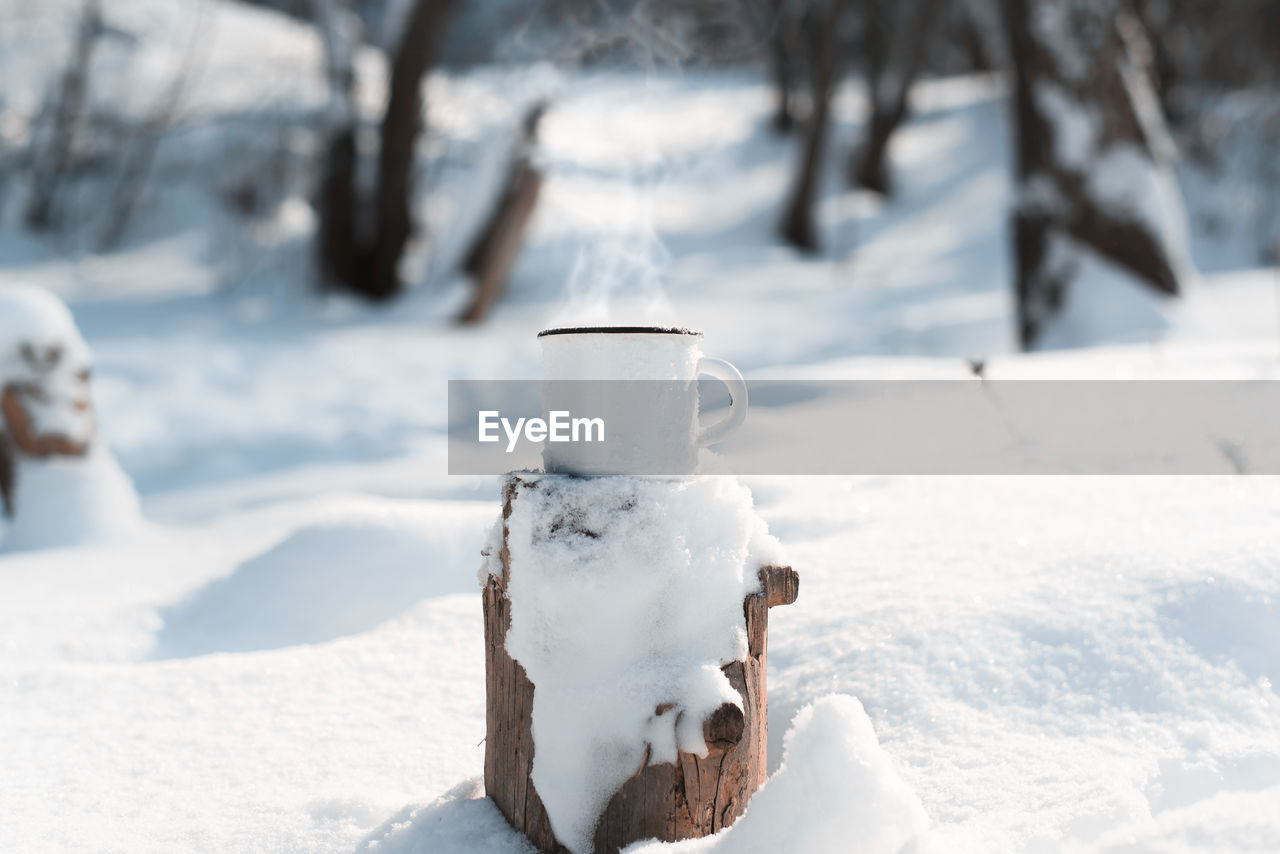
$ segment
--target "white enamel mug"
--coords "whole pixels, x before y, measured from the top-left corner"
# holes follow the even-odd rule
[[[554,412],[571,413],[573,417],[598,418],[603,422],[604,441],[547,442],[542,448],[544,467],[547,472],[589,475],[607,474],[660,475],[692,474],[697,470],[699,449],[722,441],[745,421],[748,403],[746,385],[739,371],[727,361],[702,355],[700,331],[662,327],[577,327],[547,329],[538,334],[543,352],[542,405],[545,420]],[[718,378],[728,387],[731,403],[726,417],[704,428],[699,421],[698,376]]]

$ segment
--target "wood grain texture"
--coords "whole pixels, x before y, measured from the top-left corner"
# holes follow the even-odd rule
[[[709,835],[732,823],[745,809],[748,800],[767,774],[767,697],[766,674],[768,607],[794,602],[798,593],[798,575],[788,567],[766,567],[760,571],[761,589],[744,600],[744,615],[748,641],[748,657],[725,665],[723,671],[742,698],[741,709],[729,703],[717,709],[702,724],[709,749],[707,757],[681,752],[675,763],[651,764],[646,763],[615,793],[599,819],[594,838],[594,854],[613,854],[629,843],[649,837],[669,841]],[[568,854],[558,841],[531,778],[534,753],[531,722],[534,688],[522,666],[506,653],[505,640],[510,623],[510,602],[505,593],[512,569],[504,525],[500,575],[490,577],[482,595],[485,632],[487,688],[485,779],[487,792],[513,827],[524,833],[541,852]],[[520,491],[537,485],[512,475],[503,488],[504,519],[509,518]],[[679,714],[673,702],[657,705],[654,715]]]

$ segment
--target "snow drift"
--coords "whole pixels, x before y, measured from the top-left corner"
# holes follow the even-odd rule
[[[643,842],[626,847],[623,854],[775,854],[897,854],[908,849],[927,830],[928,820],[919,798],[902,779],[888,754],[882,749],[859,700],[845,695],[827,695],[799,711],[785,739],[785,757],[781,767],[752,798],[744,815],[736,823],[712,837],[675,843]]]

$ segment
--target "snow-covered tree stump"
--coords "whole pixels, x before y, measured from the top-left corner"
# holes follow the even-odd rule
[[[67,307],[54,294],[35,288],[9,284],[0,288],[0,529],[0,552],[81,544],[109,539],[123,534],[139,525],[137,497],[132,485],[99,436],[90,393],[91,354]]]
[[[797,600],[799,577],[789,566],[766,566],[759,571],[761,591],[746,596],[743,606],[747,639],[747,657],[723,666],[722,671],[741,698],[741,707],[725,702],[702,720],[702,733],[709,751],[704,758],[682,750],[674,763],[651,762],[648,747],[634,775],[613,794],[599,818],[594,835],[594,854],[611,854],[634,841],[653,838],[668,841],[707,836],[731,824],[745,810],[748,800],[766,777],[767,717],[766,670],[768,608]],[[486,791],[512,826],[524,833],[539,850],[563,854],[569,850],[557,838],[533,780],[534,746],[532,715],[535,688],[522,665],[507,652],[507,639],[513,609],[507,590],[513,569],[507,522],[523,491],[537,484],[512,474],[503,487],[503,539],[497,557],[501,567],[489,576],[482,595],[486,646],[487,702],[485,773]],[[660,703],[652,710],[655,716],[682,714],[673,703]]]

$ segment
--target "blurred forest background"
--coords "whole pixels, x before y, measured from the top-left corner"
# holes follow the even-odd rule
[[[297,285],[387,301],[410,289],[444,281],[469,283],[455,313],[460,323],[481,323],[500,300],[545,198],[546,171],[556,165],[540,146],[540,129],[575,83],[618,71],[637,82],[727,75],[768,81],[772,101],[767,129],[787,146],[790,178],[772,203],[773,239],[838,262],[836,277],[857,278],[858,234],[825,235],[815,212],[832,193],[873,194],[891,206],[901,181],[893,152],[918,88],[931,80],[978,74],[1002,89],[1008,125],[1007,160],[1013,188],[1006,215],[1016,343],[1034,348],[1093,260],[1156,294],[1176,299],[1196,277],[1187,229],[1230,244],[1233,264],[1276,265],[1280,244],[1280,5],[1272,0],[751,0],[729,3],[682,0],[193,0],[2,0],[0,11],[0,266],[18,267],[34,258],[103,256],[174,233],[181,222],[214,233],[212,274],[219,289]],[[616,256],[586,263],[591,277],[652,279],[665,236],[661,224]],[[560,288],[592,249],[578,246],[574,264],[538,268]],[[639,193],[664,177],[641,158],[633,175]],[[228,14],[251,5],[288,23],[262,28],[263,17]],[[859,105],[856,121],[842,119],[841,97]],[[1183,197],[1189,188],[1197,197],[1188,222]]]

